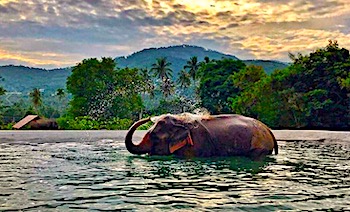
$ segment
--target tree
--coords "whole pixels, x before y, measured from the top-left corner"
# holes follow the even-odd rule
[[[296,55],[290,54],[293,63],[285,69],[275,71],[269,76],[264,76],[255,71],[247,69],[234,75],[234,86],[238,87],[240,91],[238,95],[230,98],[231,104],[233,111],[258,118],[272,127],[279,128],[297,128],[350,129],[350,89],[347,88],[346,83],[349,76],[350,64],[350,58],[348,50],[339,47],[337,42],[331,41],[326,47],[318,49],[308,55],[303,55],[299,53]]]
[[[177,80],[177,83],[180,84],[181,89],[182,88],[188,88],[190,85],[191,84],[189,72],[188,74],[186,71],[182,70],[179,72],[179,76]]]
[[[90,59],[86,59],[77,65],[72,69],[72,73],[67,79],[67,89],[73,96],[73,97],[70,103],[70,113],[74,116],[84,116],[90,114],[92,111],[92,107],[94,107],[95,102],[100,100],[96,98],[102,96],[108,91],[113,88],[114,79],[116,74],[115,65],[116,65],[112,58],[104,58],[100,61],[94,57]]]
[[[58,88],[55,95],[57,99],[56,100],[56,105],[52,105],[51,108],[47,108],[46,111],[52,110],[52,115],[51,113],[50,117],[59,116],[61,116],[63,113],[67,108],[67,102],[68,102],[66,98],[66,93],[64,89],[62,88]]]
[[[164,96],[166,98],[170,95],[174,93],[175,89],[175,87],[172,81],[168,78],[167,78],[163,80],[161,84],[161,89]]]
[[[151,70],[155,75],[156,76],[163,81],[167,80],[165,79],[170,79],[172,76],[172,69],[168,67],[171,65],[170,61],[169,63],[165,57],[162,57],[157,59],[156,63],[152,64],[152,66]]]
[[[194,57],[191,57],[189,61],[187,61],[187,63],[184,67],[184,69],[188,69],[189,70],[188,72],[192,79],[195,80],[196,80],[197,71],[198,71],[200,64],[199,66],[198,60],[196,56],[192,56]]]
[[[232,104],[232,108],[233,112],[253,117],[258,118],[259,110],[256,106],[258,99],[259,95],[257,93],[263,92],[267,92],[265,87],[261,81],[265,79],[267,76],[261,66],[257,66],[251,65],[253,66],[248,66],[240,71],[235,73],[231,78],[234,86],[239,89],[238,93],[229,98],[229,100]]]
[[[152,66],[151,70],[161,81],[160,87],[165,98],[166,97],[167,97],[174,92],[174,86],[170,78],[172,77],[172,70],[168,67],[172,64],[169,62],[167,62],[166,58],[162,57],[160,58],[158,58],[156,63],[152,64]]]
[[[202,65],[199,70],[200,84],[198,89],[198,93],[202,103],[202,106],[209,110],[209,112],[216,114],[217,113],[228,113],[233,112],[227,98],[232,97],[238,93],[239,89],[233,85],[232,76],[237,72],[245,68],[245,65],[242,61],[229,59],[225,58],[225,59],[215,61],[211,61]]]
[[[35,88],[30,92],[29,96],[30,95],[32,103],[35,109],[36,113],[40,113],[39,112],[38,108],[42,105],[42,97],[40,89],[36,88]]]
[[[144,93],[148,93],[152,99],[154,97],[154,93],[155,87],[153,81],[147,68],[142,68],[139,70],[139,74],[141,78],[144,83]]]
[[[71,76],[68,77],[67,82],[67,90],[72,93],[73,97],[70,103],[70,107],[69,111],[72,116],[89,116],[98,120],[104,120],[116,117],[123,118],[137,118],[137,114],[142,106],[142,101],[139,93],[144,90],[145,83],[140,75],[138,69],[116,69],[116,64],[112,58],[104,58],[100,61],[95,58],[84,60],[73,68]]]
[[[291,65],[289,73],[285,79],[278,76],[272,81],[272,85],[278,89],[294,89],[294,92],[300,94],[298,100],[301,104],[302,116],[305,116],[304,126],[311,128],[350,128],[350,108],[349,104],[350,100],[349,93],[344,83],[349,75],[350,65],[350,58],[349,51],[343,48],[339,48],[337,41],[330,41],[328,45],[324,48],[320,48],[308,55],[303,55],[299,53],[297,56],[292,55],[293,64]]]

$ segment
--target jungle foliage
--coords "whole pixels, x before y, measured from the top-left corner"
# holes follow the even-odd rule
[[[68,114],[74,117],[87,116],[91,117],[96,120],[107,120],[115,117],[133,119],[135,115],[135,111],[140,111],[142,107],[142,100],[139,93],[145,91],[147,85],[144,80],[138,69],[131,69],[127,68],[121,69],[115,68],[116,64],[112,58],[104,58],[100,61],[97,59],[93,58],[91,59],[84,60],[72,69],[72,73],[67,80],[67,90],[73,95],[68,112]]]
[[[196,56],[190,58],[180,70],[174,71],[167,57],[159,57],[152,65],[151,69],[120,68],[112,58],[104,58],[100,60],[93,58],[84,60],[73,67],[66,83],[67,90],[58,87],[55,94],[47,95],[37,88],[33,88],[26,99],[21,99],[11,105],[7,105],[1,102],[0,112],[2,123],[2,129],[9,129],[13,123],[28,114],[38,114],[45,117],[57,118],[60,129],[126,129],[136,120],[146,116],[170,113],[192,112],[197,109],[204,108],[212,114],[231,113],[238,113],[259,119],[272,128],[323,129],[350,130],[350,57],[348,49],[340,48],[336,41],[330,41],[326,47],[318,49],[308,55],[296,54],[290,54],[292,63],[286,68],[267,74],[261,66],[249,65],[241,61],[230,58],[214,59],[207,57],[201,62]],[[0,85],[0,96],[7,92]],[[174,73],[179,73],[173,77]]]
[[[307,55],[298,54],[296,55],[290,54],[290,57],[293,62],[289,67],[283,70],[278,70],[269,75],[264,74],[258,67],[250,67],[239,72],[233,75],[233,85],[239,88],[239,95],[230,97],[232,112],[240,113],[246,115],[258,118],[272,127],[277,128],[295,128],[318,129],[350,129],[350,87],[348,83],[350,79],[350,58],[348,49],[340,48],[336,41],[329,41],[329,43],[325,48],[321,48]]]
[[[199,98],[200,96],[202,106],[207,109],[213,114],[228,113],[232,111],[231,107],[228,101],[228,98],[237,95],[239,91],[237,87],[233,83],[232,76],[236,73],[245,68],[246,66],[242,61],[229,59],[225,59],[219,60],[213,60],[206,63],[202,63],[198,75],[200,82],[198,90]]]

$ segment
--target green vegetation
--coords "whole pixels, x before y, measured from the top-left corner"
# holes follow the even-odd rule
[[[158,58],[156,63],[152,64],[152,66],[151,70],[154,74],[155,77],[159,78],[160,82],[160,87],[163,94],[165,98],[174,93],[174,86],[172,80],[171,81],[173,71],[170,67],[171,63],[167,61],[168,60],[164,57],[160,57],[162,58]]]
[[[42,105],[42,98],[40,90],[38,88],[34,88],[32,92],[31,91],[29,95],[31,98],[31,100],[35,109],[35,111],[38,115],[39,112],[38,107]]]
[[[0,66],[0,75],[5,80],[1,81],[1,85],[9,92],[17,92],[13,95],[21,98],[28,97],[28,93],[35,88],[39,88],[42,92],[42,96],[49,96],[55,93],[57,89],[61,88],[65,89],[66,79],[71,73],[71,68],[54,69],[48,70],[46,69],[34,68],[23,66],[6,65],[8,66]]]
[[[13,93],[11,99],[15,100],[29,98],[27,94],[35,88],[39,88],[42,92],[43,98],[46,99],[46,104],[50,100],[50,96],[55,94],[56,90],[60,88],[66,90],[66,82],[67,78],[71,73],[71,67],[56,69],[45,69],[22,66],[6,65],[8,66],[0,66],[0,74],[5,80],[0,82],[3,87],[9,92]],[[127,57],[122,57],[114,58],[119,68],[126,68],[151,69],[158,58],[164,57],[172,64],[168,67],[173,70],[174,82],[179,73],[187,63],[191,57],[196,57],[198,62],[201,61],[205,61],[206,57],[211,59],[220,60],[223,58],[230,58],[235,60],[239,59],[237,57],[206,49],[197,46],[181,45],[162,48],[156,48],[146,49],[135,53]],[[261,65],[266,72],[269,73],[276,69],[282,69],[288,66],[287,64],[276,61],[271,61],[256,60],[252,61],[242,61],[247,64],[254,63],[257,65]],[[67,94],[66,99],[71,98]]]
[[[64,116],[57,119],[57,122],[61,129],[72,130],[97,130],[101,129],[114,130],[121,130],[128,129],[131,125],[133,122],[131,119],[127,119],[113,118],[106,120],[100,121],[102,120],[96,120],[89,116],[71,117],[73,116]]]
[[[224,113],[228,113],[232,111],[229,102],[227,101],[229,97],[237,95],[239,91],[237,87],[233,85],[232,76],[236,73],[245,68],[246,66],[242,61],[229,59],[223,59],[221,60],[213,60],[207,63],[203,63],[199,71],[200,82],[198,90],[199,96],[202,102],[202,106],[209,110],[209,112],[213,114]]]
[[[72,69],[72,73],[67,80],[67,90],[73,95],[68,113],[69,114],[74,117],[87,116],[91,117],[95,120],[105,121],[115,117],[132,119],[137,111],[140,111],[142,107],[142,100],[139,93],[147,90],[146,85],[143,81],[138,69],[131,69],[127,68],[123,69],[115,69],[116,65],[113,59],[109,58],[102,58],[102,60],[92,59],[84,60]]]
[[[172,113],[191,112],[196,109],[205,108],[212,114],[229,113],[238,113],[259,119],[273,128],[324,129],[350,130],[350,59],[349,50],[340,47],[336,41],[331,41],[326,47],[318,49],[308,55],[299,54],[290,56],[292,63],[286,68],[283,63],[274,63],[274,68],[281,67],[272,72],[268,72],[258,64],[270,61],[250,61],[250,66],[245,62],[233,57],[223,58],[211,57],[214,53],[210,52],[209,56],[190,56],[179,69],[174,69],[173,60],[165,56],[174,49],[163,48],[161,54],[149,64],[149,68],[131,68],[116,64],[112,58],[104,58],[100,60],[93,58],[84,60],[71,68],[66,83],[60,87],[51,88],[47,90],[41,87],[32,87],[27,93],[9,92],[5,84],[6,80],[1,81],[0,90],[1,103],[0,114],[2,129],[10,129],[14,123],[26,115],[35,113],[48,118],[57,118],[60,129],[127,129],[137,119],[151,115],[157,115],[165,113]],[[179,50],[178,57],[181,57],[181,49],[199,50],[190,46],[174,48]],[[42,70],[32,69],[37,73],[41,72],[47,74]],[[136,53],[129,58],[138,58]],[[144,51],[154,53],[154,49]]]
[[[175,78],[185,65],[192,65],[187,63],[189,62],[193,64],[194,61],[191,58],[195,57],[197,59],[197,63],[204,61],[208,58],[215,60],[220,60],[224,58],[236,60],[240,59],[232,55],[225,54],[215,51],[206,49],[201,47],[189,45],[179,45],[177,46],[172,46],[168,47],[156,48],[145,49],[141,51],[132,54],[126,57],[121,57],[115,58],[117,65],[122,68],[126,67],[133,68],[146,68],[150,69],[154,63],[158,58],[165,57],[171,64],[169,68],[175,72],[173,74]],[[282,69],[288,66],[288,64],[276,61],[260,60],[241,60],[248,65],[255,65],[262,66],[264,70],[268,73],[270,73],[277,69]],[[184,68],[187,70],[189,68]]]
[[[239,87],[240,91],[239,96],[230,98],[233,112],[239,113],[258,118],[272,127],[277,128],[298,128],[321,129],[350,129],[350,90],[346,83],[349,79],[350,56],[348,50],[339,47],[337,42],[331,41],[326,47],[317,50],[308,55],[290,55],[293,62],[288,68],[274,72],[269,76],[265,74],[260,70],[245,70],[233,76],[235,86]]]

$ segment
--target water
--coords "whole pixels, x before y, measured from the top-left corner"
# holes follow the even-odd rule
[[[350,144],[345,142],[330,143],[313,141],[279,141],[280,154],[276,156],[269,156],[265,161],[255,162],[242,158],[193,159],[189,160],[170,157],[133,156],[126,151],[123,141],[106,140],[48,143],[19,142],[13,143],[9,142],[0,144],[0,210],[11,211],[37,211],[102,210],[167,211],[306,211],[324,210],[333,211],[350,210]]]

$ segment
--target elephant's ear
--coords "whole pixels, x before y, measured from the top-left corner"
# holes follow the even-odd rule
[[[187,145],[189,145],[193,146],[193,141],[189,132],[188,135],[184,140],[181,140],[169,143],[169,152],[172,153],[173,153],[178,150]]]

